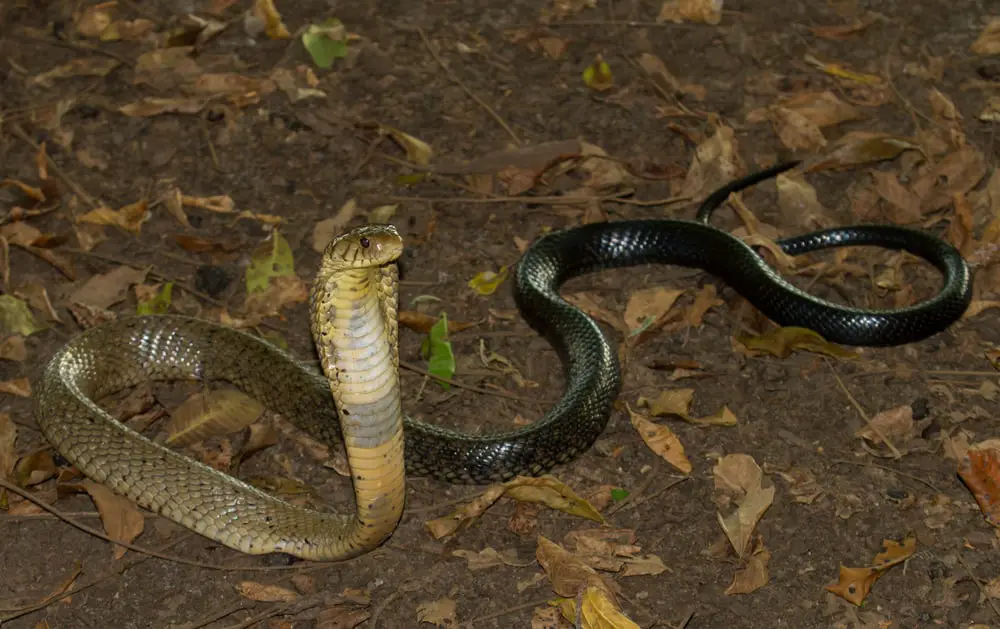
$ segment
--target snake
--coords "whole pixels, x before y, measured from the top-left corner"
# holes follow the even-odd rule
[[[720,278],[777,325],[810,328],[832,344],[883,347],[916,342],[943,331],[963,315],[973,295],[970,269],[956,248],[932,234],[900,226],[876,224],[829,228],[776,241],[783,253],[794,256],[833,247],[872,246],[905,251],[931,263],[943,278],[939,292],[923,302],[892,310],[858,308],[820,299],[790,284],[747,242],[710,224],[711,214],[733,194],[796,166],[790,161],[726,184],[705,198],[693,220],[669,218],[604,221],[548,232],[529,246],[517,263],[512,284],[514,300],[524,320],[550,344],[563,364],[563,396],[536,422],[505,432],[470,434],[403,416],[399,378],[398,259],[403,249],[402,237],[392,225],[363,225],[337,237],[325,248],[309,297],[310,327],[321,367],[248,332],[225,325],[174,314],[130,316],[83,330],[57,351],[46,366],[35,395],[34,416],[43,434],[58,452],[84,474],[143,507],[223,545],[248,554],[282,553],[308,560],[342,561],[374,550],[393,534],[403,516],[407,475],[426,476],[450,483],[482,484],[544,474],[586,452],[606,428],[622,383],[617,354],[596,320],[562,297],[559,288],[572,277],[606,269],[651,264],[678,265],[702,270]],[[345,447],[356,504],[353,513],[335,513],[294,505],[146,437],[112,418],[94,400],[146,381],[187,380],[226,381],[324,443]]]

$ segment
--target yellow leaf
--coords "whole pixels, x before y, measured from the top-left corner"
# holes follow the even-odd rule
[[[807,54],[804,59],[808,63],[818,68],[827,74],[847,80],[867,85],[882,85],[883,79],[876,75],[854,72],[837,63],[826,63],[819,60],[812,56]]]
[[[685,453],[684,448],[679,439],[667,426],[656,424],[639,414],[634,412],[631,408],[627,406],[633,427],[638,431],[642,439],[651,450],[683,473],[689,474],[693,468]]]
[[[289,32],[283,23],[280,13],[277,10],[272,0],[254,0],[253,11],[254,15],[264,23],[266,35],[272,39],[285,39],[291,36]]]
[[[102,207],[91,211],[77,218],[79,222],[103,225],[111,225],[119,227],[137,236],[140,234],[142,224],[151,217],[146,200],[141,200],[118,210]]]
[[[606,592],[599,588],[593,587],[588,587],[581,596],[580,615],[580,628],[585,629],[640,629],[638,624],[629,619],[609,597]]]
[[[684,292],[683,290],[654,287],[636,291],[630,297],[625,309],[624,320],[630,331],[628,336],[635,337],[647,331],[654,330],[661,324],[676,301]]]
[[[469,280],[468,285],[471,288],[478,294],[483,296],[492,295],[508,276],[509,272],[509,267],[505,264],[498,272],[488,271],[484,271],[479,273]]]
[[[596,91],[606,91],[612,88],[614,83],[614,79],[609,64],[604,60],[602,56],[598,55],[594,62],[583,71],[583,82],[590,88]]]
[[[784,358],[788,356],[795,351],[804,351],[822,354],[834,357],[853,359],[859,357],[856,353],[841,346],[826,341],[821,335],[810,329],[797,327],[783,327],[759,336],[740,335],[735,339],[752,352],[762,353]]]
[[[428,164],[433,153],[433,149],[425,142],[396,128],[385,126],[381,126],[382,130],[386,133],[403,148],[409,160],[418,165],[424,166]]]

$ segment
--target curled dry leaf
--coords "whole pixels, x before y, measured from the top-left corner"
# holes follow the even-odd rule
[[[660,58],[650,53],[643,53],[639,58],[639,64],[653,82],[665,93],[671,96],[683,94],[688,94],[699,100],[703,100],[706,96],[706,90],[702,85],[684,83],[672,74]]]
[[[439,317],[420,312],[407,310],[401,310],[398,314],[399,325],[416,331],[424,334],[428,334],[433,326],[439,321]],[[448,333],[453,334],[472,327],[478,324],[467,322],[455,321],[448,319]]]
[[[17,433],[17,426],[11,419],[7,413],[0,413],[0,479],[9,479],[17,461],[14,450]]]
[[[738,422],[736,417],[727,406],[723,406],[721,410],[709,416],[697,417],[690,415],[689,410],[694,394],[694,388],[664,390],[653,400],[643,397],[639,397],[638,404],[644,407],[648,407],[651,415],[659,417],[666,416],[675,416],[691,424],[702,425],[735,426]]]
[[[507,495],[516,500],[540,504],[603,524],[604,520],[597,510],[554,476],[547,475],[536,478],[519,476],[505,483],[493,485],[472,501],[461,507],[451,514],[425,523],[427,530],[437,539],[453,534],[470,526],[493,504],[502,496]]]
[[[253,581],[242,581],[236,585],[236,591],[242,596],[247,599],[259,602],[291,602],[297,600],[298,596],[294,591],[280,586],[269,584],[265,584]]]
[[[42,449],[19,458],[14,468],[14,474],[20,487],[29,487],[37,485],[56,475],[57,469],[50,450]],[[2,470],[2,454],[0,454],[0,473]],[[4,446],[0,442],[0,450]]]
[[[879,578],[890,568],[903,562],[915,553],[916,545],[916,536],[910,532],[901,543],[888,539],[883,540],[884,551],[875,556],[873,566],[861,568],[840,567],[840,577],[838,583],[825,586],[826,590],[842,598],[855,605],[859,606],[863,603],[875,581]]]
[[[429,164],[433,151],[430,145],[423,141],[396,128],[385,126],[380,127],[382,132],[390,136],[405,152],[408,159],[415,164],[425,166]]]
[[[1000,528],[1000,440],[992,439],[974,445],[964,452],[958,466],[958,473],[961,479],[972,493],[986,520],[995,527]]]
[[[865,439],[877,445],[883,443],[885,438],[891,441],[912,439],[924,427],[915,423],[913,417],[913,408],[909,405],[903,405],[879,413],[870,419],[867,425],[856,431],[855,436]]]
[[[978,37],[971,46],[971,51],[976,54],[986,56],[1000,54],[1000,17],[992,17]]]
[[[721,186],[738,178],[745,170],[745,166],[737,150],[734,130],[724,125],[718,125],[713,135],[698,145],[679,195],[696,199],[706,196]]]
[[[598,297],[591,293],[577,293],[564,296],[566,300],[590,316],[598,320],[608,324],[626,336],[629,334],[629,330],[623,319],[619,316],[606,309],[600,302]]]
[[[589,587],[597,588],[605,592],[610,598],[614,599],[614,591],[607,581],[580,558],[570,553],[560,545],[543,536],[539,536],[536,554],[536,559],[551,581],[553,590],[561,596],[569,598],[575,597]]]
[[[4,393],[14,395],[20,397],[31,397],[31,388],[29,379],[25,377],[0,382],[0,393]]]
[[[481,551],[455,550],[451,555],[463,558],[467,561],[468,568],[473,571],[506,565],[512,566],[517,565],[517,554],[515,549],[508,549],[500,552],[491,547],[487,547]]]
[[[419,622],[424,623],[432,624],[440,628],[449,628],[458,626],[457,613],[457,606],[455,600],[448,598],[442,598],[437,600],[419,604],[417,608],[417,618]]]
[[[803,228],[811,228],[825,224],[827,211],[819,201],[815,189],[799,174],[782,173],[775,179],[778,192],[778,205],[786,222],[793,226]]]
[[[789,326],[778,328],[768,333],[759,336],[741,335],[734,338],[753,354],[767,354],[781,358],[785,358],[795,351],[804,351],[822,354],[833,357],[852,359],[857,358],[858,354],[846,348],[826,341],[821,335],[810,329]]]
[[[113,540],[130,543],[144,531],[144,517],[131,500],[114,493],[110,488],[87,479],[76,485],[65,486],[66,488],[86,491],[91,497],[96,506],[106,533]],[[125,554],[126,548],[116,545],[114,549],[114,556],[117,560]]]
[[[101,207],[91,211],[77,218],[78,222],[100,225],[109,225],[116,226],[137,236],[140,234],[142,225],[151,217],[147,201],[143,199],[135,203],[125,206],[118,210],[105,207]]]
[[[235,389],[220,389],[212,391],[196,393],[183,402],[171,415],[171,419],[165,428],[167,434],[166,445],[183,446],[202,441],[210,437],[227,434],[241,430],[257,421],[264,409],[259,402]]]
[[[354,217],[357,211],[357,201],[352,197],[342,205],[334,216],[317,222],[313,230],[312,249],[318,253],[323,253],[330,242],[336,237],[345,232],[347,226]]]
[[[723,300],[717,297],[717,287],[713,284],[706,284],[697,293],[692,304],[685,313],[685,322],[690,326],[696,328],[701,327],[703,323],[703,318],[709,309],[726,304]]]
[[[986,163],[983,154],[974,148],[966,147],[950,154],[918,178],[913,184],[911,189],[921,200],[921,208],[924,213],[940,210],[951,204],[956,194],[970,192],[986,175]]]
[[[625,309],[624,320],[629,329],[629,337],[635,337],[645,332],[654,330],[661,326],[675,302],[685,291],[680,289],[670,289],[663,287],[654,287],[635,291],[630,297]]]
[[[656,424],[643,416],[633,411],[627,406],[632,424],[647,446],[651,450],[684,474],[690,474],[693,468],[678,437],[667,426]]]
[[[746,558],[750,549],[750,544],[758,522],[773,502],[775,491],[774,484],[763,472],[751,456],[742,454],[731,454],[721,458],[713,469],[717,501],[722,509],[728,509],[734,502],[737,507],[725,516],[721,511],[717,514],[719,522],[737,555],[741,558]]]
[[[813,160],[806,167],[806,172],[816,172],[825,170],[850,168],[863,164],[894,159],[905,150],[921,150],[920,145],[912,139],[881,133],[854,131],[847,133],[834,144],[829,151]]]
[[[106,273],[91,277],[71,295],[70,302],[98,309],[107,309],[125,299],[131,286],[143,283],[150,269],[137,269],[127,266],[120,266]]]
[[[775,131],[783,145],[790,150],[795,151],[801,150],[810,151],[815,151],[827,145],[827,141],[819,127],[803,115],[791,109],[784,107],[776,107],[771,110],[771,118]]]
[[[810,27],[810,31],[815,35],[822,38],[836,41],[840,41],[849,39],[860,34],[876,21],[876,14],[869,12],[862,17],[854,20],[852,23],[841,25],[820,26]]]
[[[659,24],[668,21],[678,23],[687,22],[699,22],[711,25],[718,25],[721,21],[723,5],[723,0],[664,0],[656,20]]]
[[[770,551],[766,549],[761,541],[757,545],[744,566],[735,573],[733,580],[725,592],[727,595],[742,594],[749,594],[766,585],[769,579],[768,564],[771,557]]]
[[[879,196],[889,203],[890,208],[887,215],[896,223],[907,224],[918,222],[922,219],[920,198],[901,184],[895,173],[879,171],[871,171],[875,184],[875,189]]]
[[[639,629],[639,625],[628,618],[606,592],[596,587],[589,587],[575,599],[563,599],[558,601],[559,608],[564,618],[582,629]],[[579,618],[576,617],[579,608]]]

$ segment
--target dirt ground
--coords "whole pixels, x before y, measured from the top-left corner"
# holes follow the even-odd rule
[[[276,2],[291,38],[272,38],[245,15],[251,3],[0,1],[0,174],[39,191],[5,184],[3,234],[11,244],[26,243],[12,225],[34,226],[30,247],[10,246],[4,293],[27,299],[43,322],[42,287],[62,321],[26,337],[26,357],[0,362],[0,380],[36,382],[48,357],[81,328],[71,309],[87,281],[122,268],[147,269],[142,278],[97,280],[103,306],[121,316],[136,311],[136,288],[174,281],[172,311],[234,322],[247,321],[245,270],[277,218],[294,255],[296,275],[311,282],[320,256],[313,248],[319,221],[337,217],[360,225],[371,210],[398,203],[392,218],[406,239],[401,308],[476,325],[451,335],[460,384],[446,390],[417,371],[403,370],[404,411],[425,420],[478,431],[536,420],[558,398],[563,383],[557,354],[518,317],[508,284],[481,296],[467,284],[480,273],[516,263],[522,246],[548,231],[593,220],[675,216],[684,219],[716,184],[790,157],[814,159],[831,154],[850,132],[892,134],[922,150],[805,175],[820,205],[799,205],[803,218],[780,203],[773,180],[741,195],[754,216],[784,236],[810,230],[813,223],[909,222],[976,250],[976,239],[1000,207],[995,118],[982,114],[1000,86],[1000,57],[973,54],[990,16],[990,2],[727,1],[719,23],[657,21],[659,2]],[[984,307],[935,337],[906,347],[860,350],[859,358],[836,359],[803,350],[784,357],[751,355],[733,337],[771,330],[727,286],[703,272],[663,266],[611,271],[572,280],[564,293],[586,297],[617,324],[604,327],[615,344],[624,344],[625,382],[619,406],[599,442],[582,458],[553,472],[624,532],[589,558],[614,585],[621,611],[641,627],[999,627],[1000,539],[956,472],[955,446],[996,437],[998,375],[988,354],[999,340],[989,255],[977,267],[977,301]],[[9,493],[0,504],[0,624],[11,628],[557,627],[570,625],[546,609],[559,595],[535,558],[541,536],[583,557],[570,532],[601,528],[573,514],[501,499],[468,528],[437,540],[424,525],[450,513],[483,489],[409,480],[407,514],[386,546],[342,565],[247,557],[148,513],[135,543],[169,558],[130,551],[116,559],[113,546]],[[934,294],[935,275],[881,251],[851,252],[861,276],[798,274],[794,280],[814,293],[857,305],[890,307]],[[739,558],[728,544],[719,518],[716,465],[726,455],[750,455],[776,490],[754,533],[755,554]],[[285,473],[313,488],[324,506],[349,510],[348,483],[288,438],[250,458],[241,475]],[[916,552],[883,573],[859,607],[829,592],[841,566],[870,567],[886,541],[915,536]],[[621,326],[630,295],[656,287],[684,290],[660,329],[626,344]],[[306,303],[278,297],[280,316],[264,317],[255,329],[314,359]],[[346,57],[317,69],[298,36],[309,25],[334,16],[353,34]],[[737,420],[731,427],[652,417],[638,399],[694,388],[690,415],[706,417],[726,406]],[[629,420],[629,409],[673,430],[693,467],[689,475],[651,451]],[[57,489],[56,477],[29,486],[36,496],[75,521],[105,531],[86,492]],[[31,396],[6,383],[1,407],[17,427],[16,456],[46,447],[31,416]],[[789,98],[826,92],[861,114],[818,125]],[[913,424],[893,437],[896,455],[875,437],[856,433],[883,411],[912,410]],[[543,143],[576,140],[598,147],[614,160],[569,160]],[[404,328],[402,360],[421,370],[424,333]],[[155,386],[150,400],[172,410],[197,386]],[[718,287],[719,299],[698,322],[687,319],[697,295],[709,283]],[[745,594],[726,591],[748,565],[767,570],[762,582]],[[600,56],[609,64],[614,84],[587,86],[582,74]],[[100,38],[103,16],[147,35]],[[508,164],[484,158],[517,146],[535,147]],[[135,230],[85,222],[94,208],[111,208],[105,218]],[[414,165],[421,151],[395,128],[431,148],[430,169]],[[217,458],[226,445],[217,438],[191,455]],[[209,38],[188,14],[226,26]],[[732,230],[743,225],[729,208],[716,224]],[[147,53],[195,46],[171,61]],[[592,194],[590,201],[559,202],[558,195]],[[646,72],[659,58],[673,76]],[[709,167],[692,170],[696,147]],[[640,570],[658,556],[667,570]],[[513,368],[480,357],[495,351]],[[68,77],[44,74],[69,63]]]

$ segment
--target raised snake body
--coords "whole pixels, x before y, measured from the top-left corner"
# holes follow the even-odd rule
[[[828,230],[778,242],[791,256],[833,246],[870,245],[906,250],[933,263],[943,275],[945,285],[932,300],[894,311],[859,310],[816,299],[787,283],[742,241],[707,224],[711,213],[728,195],[791,167],[785,164],[733,183],[714,193],[703,205],[696,221],[656,220],[591,224],[551,234],[533,243],[518,265],[513,291],[522,316],[555,347],[565,367],[566,390],[560,400],[541,420],[509,433],[475,436],[401,417],[398,375],[395,258],[402,246],[397,233],[389,226],[366,226],[336,239],[327,250],[311,296],[312,330],[326,378],[268,342],[225,326],[178,316],[132,317],[85,331],[56,353],[46,370],[36,396],[36,421],[55,448],[87,475],[146,507],[226,545],[248,553],[284,552],[309,559],[344,559],[373,549],[392,533],[403,511],[405,472],[455,482],[488,482],[544,472],[588,449],[605,427],[621,383],[616,355],[595,321],[559,296],[558,287],[573,276],[605,268],[657,263],[698,267],[720,277],[777,324],[809,327],[831,341],[848,345],[889,346],[916,341],[941,331],[962,315],[971,297],[970,270],[954,248],[931,235],[896,227],[870,226]],[[242,482],[152,442],[115,421],[91,400],[149,379],[225,379],[323,441],[335,444],[343,434],[351,468],[357,507],[355,515],[330,515],[292,506]]]

